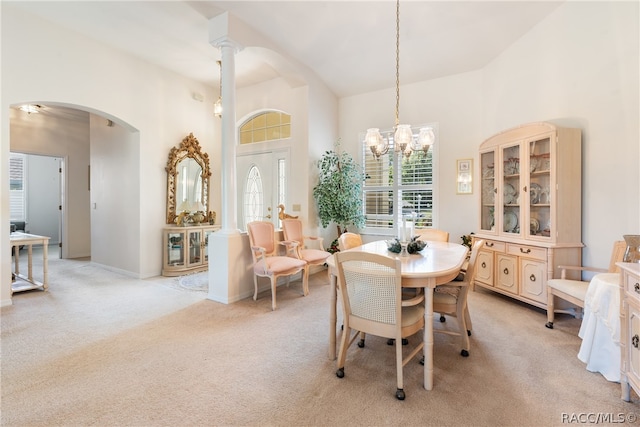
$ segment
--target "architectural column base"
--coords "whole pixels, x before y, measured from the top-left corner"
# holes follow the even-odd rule
[[[210,234],[208,242],[209,282],[208,299],[226,304],[233,303],[245,298],[252,296],[254,291],[251,253],[248,235],[237,231],[228,232],[224,229]]]

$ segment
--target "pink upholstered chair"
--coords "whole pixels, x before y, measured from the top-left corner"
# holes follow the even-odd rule
[[[323,240],[321,237],[309,236],[303,234],[303,225],[301,220],[297,219],[282,219],[282,226],[284,237],[284,244],[292,246],[292,252],[297,258],[305,261],[310,265],[323,265],[331,254],[323,249]],[[319,249],[309,248],[304,244],[312,240]]]
[[[258,277],[265,277],[269,278],[271,283],[272,303],[272,310],[276,310],[276,287],[278,278],[287,276],[287,285],[291,276],[299,272],[302,272],[302,281],[303,295],[308,295],[308,267],[307,262],[293,257],[282,255],[278,255],[278,246],[276,242],[274,226],[271,222],[263,221],[250,222],[247,226],[248,232],[254,264],[253,266],[254,274],[254,287],[255,289],[253,299],[256,300],[258,291]]]

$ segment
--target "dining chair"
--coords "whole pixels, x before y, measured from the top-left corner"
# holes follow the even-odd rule
[[[420,352],[424,345],[423,340],[404,358],[401,339],[415,334],[424,327],[424,293],[410,300],[402,300],[401,260],[371,253],[345,251],[334,254],[339,279],[343,313],[344,326],[338,358],[336,375],[340,378],[344,377],[347,350],[359,335],[360,332],[387,338],[394,338],[396,343],[396,372],[397,382],[396,399],[405,400],[405,393],[403,389],[403,367]]]
[[[249,237],[253,261],[254,283],[254,294],[253,299],[256,300],[258,292],[258,277],[266,277],[270,279],[272,298],[272,310],[276,310],[276,290],[277,282],[280,277],[286,277],[288,286],[291,276],[300,272],[302,276],[302,287],[304,296],[308,295],[308,266],[306,261],[289,256],[278,254],[278,244],[276,243],[274,226],[271,222],[265,221],[256,221],[247,224],[247,228]]]
[[[302,220],[290,218],[282,220],[282,227],[284,238],[282,243],[289,246],[288,252],[299,259],[306,261],[309,266],[316,265],[321,265],[325,264],[326,260],[332,254],[323,249],[323,237],[304,235],[303,230],[303,225]],[[311,241],[320,249],[309,248],[305,243]]]
[[[608,269],[591,267],[561,265],[557,266],[561,269],[560,278],[547,280],[547,322],[545,326],[550,329],[553,329],[555,310],[555,297],[569,302],[581,308],[584,308],[584,302],[590,281],[586,281],[573,279],[566,279],[567,271],[584,271],[604,273],[608,272],[612,273],[620,271],[615,262],[622,262],[626,245],[624,241],[615,241]]]
[[[416,230],[416,234],[420,236],[420,240],[427,241],[432,241],[449,242],[449,232],[443,230],[430,228],[426,228],[424,229],[420,229]]]
[[[458,331],[452,331],[444,329],[434,329],[434,332],[460,336],[462,348],[461,353],[462,357],[468,357],[470,348],[469,336],[471,335],[472,325],[469,313],[467,300],[469,287],[472,285],[475,277],[475,265],[478,253],[484,244],[484,240],[480,239],[473,244],[467,269],[462,280],[455,280],[435,288],[433,298],[433,311],[438,313],[450,315],[457,319],[458,327]]]
[[[339,236],[338,241],[339,250],[342,251],[353,248],[354,247],[361,246],[363,243],[361,235],[356,233],[350,232],[344,232]]]

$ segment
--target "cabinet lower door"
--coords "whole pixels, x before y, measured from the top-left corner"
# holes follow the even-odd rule
[[[185,232],[169,232],[166,236],[166,243],[167,247],[165,263],[164,264],[165,267],[169,267],[184,266],[185,262],[184,252],[185,250]]]
[[[626,351],[628,352],[628,373],[631,380],[635,382],[635,384],[640,384],[640,309],[633,304],[629,304],[628,323],[629,330],[627,347]]]
[[[476,262],[476,275],[475,280],[486,284],[493,285],[493,259],[494,253],[490,251],[479,251]]]
[[[496,283],[496,287],[503,290],[518,295],[517,277],[518,279],[517,270],[517,258],[513,256],[498,254],[496,258],[496,274],[497,278]]]
[[[547,303],[546,280],[546,264],[542,262],[525,259],[521,259],[521,296],[543,303]]]
[[[189,231],[189,265],[197,264],[201,263],[202,252],[201,239],[202,234],[200,230],[196,231]]]

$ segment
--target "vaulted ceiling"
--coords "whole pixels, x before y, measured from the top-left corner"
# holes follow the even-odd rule
[[[337,96],[342,97],[395,86],[396,4],[393,0],[365,1],[244,1],[19,1],[11,3],[27,11],[96,40],[193,79],[217,86],[219,81],[219,50],[209,44],[208,20],[227,10],[263,35],[280,48],[280,52],[292,57],[316,73]],[[563,2],[524,1],[436,1],[402,0],[400,6],[400,81],[404,84],[480,69],[492,60],[559,6]],[[241,87],[279,76],[279,65],[272,61],[267,61],[251,48],[238,53],[236,60],[237,85]]]

